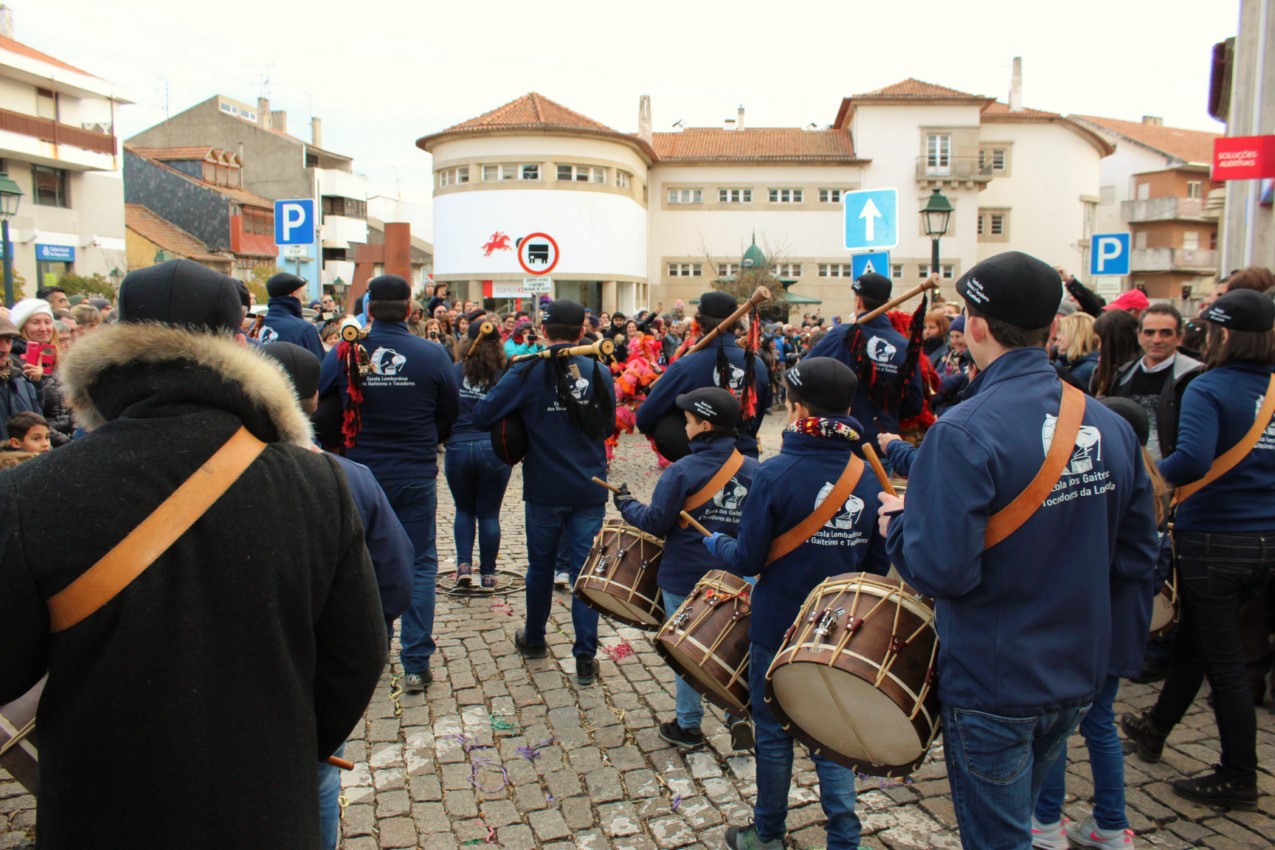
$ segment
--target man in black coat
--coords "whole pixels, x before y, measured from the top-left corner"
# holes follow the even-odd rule
[[[345,477],[334,460],[309,450],[310,430],[279,367],[232,339],[241,312],[233,280],[181,259],[131,273],[120,290],[120,324],[98,329],[75,346],[61,366],[67,395],[89,436],[0,477],[0,704],[11,701],[49,672],[37,719],[41,762],[37,828],[40,850],[92,848],[197,848],[258,847],[311,849],[319,845],[316,764],[334,752],[361,717],[386,662],[386,634],[377,587]],[[267,446],[222,496],[144,571],[83,620],[52,635],[49,600],[86,572],[158,507],[242,426]]]

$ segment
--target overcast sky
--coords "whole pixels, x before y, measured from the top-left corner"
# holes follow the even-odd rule
[[[287,109],[290,132],[308,138],[310,115],[323,118],[323,147],[354,157],[355,169],[370,176],[370,192],[429,203],[431,158],[413,145],[417,138],[480,114],[533,90],[623,132],[636,131],[638,96],[651,95],[654,129],[667,131],[679,119],[689,126],[719,126],[743,104],[748,127],[828,125],[843,98],[912,77],[970,92],[1006,98],[1012,57],[1023,56],[1026,107],[1137,120],[1144,114],[1159,115],[1171,126],[1223,131],[1206,113],[1211,46],[1237,32],[1240,0],[769,0],[644,0],[628,3],[575,0],[446,2],[411,0],[287,3],[270,0],[114,0],[11,0],[16,39],[117,84],[122,94],[137,102],[120,115],[119,135],[126,137],[217,93],[252,103],[267,92],[274,109]]]

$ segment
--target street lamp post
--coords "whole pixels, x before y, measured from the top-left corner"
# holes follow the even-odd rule
[[[12,247],[9,234],[9,221],[17,213],[22,195],[20,188],[5,172],[0,172],[0,238],[2,238],[3,262],[4,300],[6,306],[12,306],[15,300],[12,259]]]
[[[928,199],[926,205],[919,211],[922,217],[925,233],[932,239],[931,268],[931,274],[940,274],[939,261],[940,263],[939,240],[947,231],[951,215],[954,209],[946,197],[936,187]]]

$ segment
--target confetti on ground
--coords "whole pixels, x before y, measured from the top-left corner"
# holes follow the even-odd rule
[[[602,648],[604,652],[614,663],[620,660],[635,655],[631,646],[627,641],[622,641],[614,646]]]
[[[506,769],[492,759],[480,756],[473,759],[471,763],[471,784],[479,790],[485,793],[494,794],[511,785]],[[479,777],[479,773],[483,768],[500,773],[500,783],[494,787],[485,787]]]
[[[512,730],[517,728],[515,724],[504,719],[492,713],[489,717],[489,723],[492,729],[496,731],[505,731]]]
[[[550,738],[538,744],[531,746],[526,745],[518,747],[516,751],[518,754],[529,761],[532,761],[541,756],[540,750],[541,750],[556,743],[556,739]]]
[[[502,613],[508,616],[514,616],[514,611],[509,602],[503,599],[493,599],[491,608],[494,613]]]

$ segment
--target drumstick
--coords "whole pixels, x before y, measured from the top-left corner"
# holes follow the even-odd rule
[[[330,764],[342,770],[354,770],[354,762],[333,755],[326,759],[326,763]]]
[[[711,537],[712,533],[699,523],[686,511],[681,511],[680,516],[685,522],[706,537]]]
[[[604,487],[612,492],[617,494],[622,492],[620,488],[616,487],[601,479],[593,476],[591,479],[594,483]]]
[[[865,442],[861,444],[862,451],[872,468],[880,484],[885,492],[892,496],[898,496],[897,492],[892,484],[883,467],[875,451],[869,443]]]

